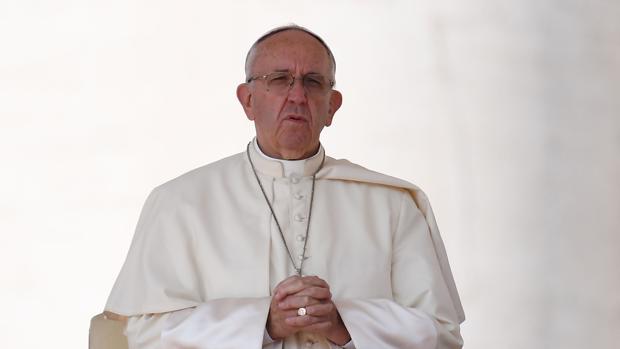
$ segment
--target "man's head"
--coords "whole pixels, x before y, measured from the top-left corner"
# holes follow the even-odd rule
[[[302,27],[288,26],[275,29],[262,36],[251,48],[246,59],[246,82],[239,85],[237,89],[237,96],[248,118],[254,121],[259,144],[265,153],[273,157],[288,159],[301,159],[312,155],[318,148],[320,134],[324,126],[329,126],[335,113],[342,103],[342,95],[332,88],[335,78],[335,61],[331,52],[322,39]]]

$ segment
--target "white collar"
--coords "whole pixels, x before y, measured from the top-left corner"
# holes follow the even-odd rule
[[[324,152],[322,145],[320,145],[316,154],[308,158],[299,160],[287,160],[272,158],[262,152],[255,137],[252,142],[254,145],[249,147],[251,157],[255,164],[258,171],[275,177],[299,177],[312,176],[319,168],[323,160]]]

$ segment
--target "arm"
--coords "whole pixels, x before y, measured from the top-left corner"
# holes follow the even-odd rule
[[[231,298],[212,300],[195,307],[162,314],[149,314],[129,317],[125,331],[130,349],[136,348],[145,349],[190,348],[204,349],[211,348],[257,348],[270,343],[265,335],[265,323],[270,302],[270,297],[262,298]]]
[[[142,211],[129,253],[106,306],[106,311],[129,317],[126,330],[130,348],[214,348],[260,348],[269,306],[270,297],[258,292],[249,292],[246,298],[231,298],[209,299],[206,294],[205,272],[200,268],[205,262],[198,259],[199,253],[195,249],[196,234],[193,228],[196,223],[192,210],[183,205],[179,195],[174,190],[158,187],[149,196]],[[225,344],[220,343],[225,336],[229,336],[235,340]],[[239,342],[245,343],[238,347]]]
[[[358,349],[373,348],[427,348],[454,349],[462,347],[458,317],[441,270],[427,222],[407,192],[403,194],[398,222],[393,239],[391,282],[393,299],[338,299],[334,300],[340,314],[355,344]]]

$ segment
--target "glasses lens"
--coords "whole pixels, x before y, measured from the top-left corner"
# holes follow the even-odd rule
[[[284,94],[289,91],[294,83],[295,77],[289,72],[275,72],[270,74],[263,76],[268,90],[277,94]],[[301,81],[304,88],[309,95],[320,95],[325,93],[331,86],[328,80],[320,74],[311,73],[303,76]]]
[[[321,94],[327,91],[328,87],[327,81],[322,75],[316,74],[308,74],[303,77],[303,83],[304,87],[309,93],[314,94]]]
[[[288,90],[291,85],[293,77],[289,73],[285,72],[274,72],[276,73],[269,74],[266,78],[266,83],[269,90],[278,93],[284,92]]]

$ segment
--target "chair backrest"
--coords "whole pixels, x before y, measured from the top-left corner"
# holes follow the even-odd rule
[[[102,313],[95,316],[91,319],[89,333],[89,349],[128,349],[127,339],[123,332],[124,332],[125,323],[122,319],[116,320],[109,318]]]

